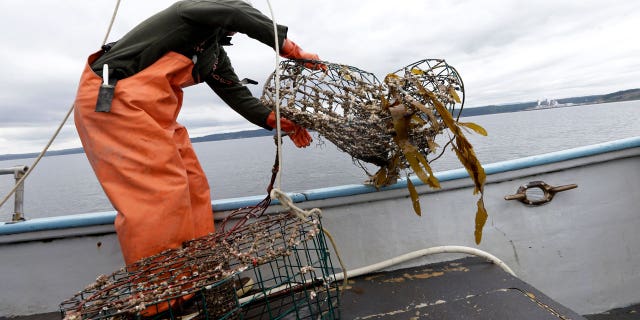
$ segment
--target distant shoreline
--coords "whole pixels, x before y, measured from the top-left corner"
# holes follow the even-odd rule
[[[191,143],[227,140],[248,138],[265,136],[269,136],[273,135],[273,132],[265,129],[258,129],[254,130],[249,130],[234,132],[220,133],[199,137],[191,138]],[[84,148],[71,148],[73,149],[53,150],[46,151],[45,157],[50,156],[66,155],[84,153]],[[36,153],[12,154],[0,155],[0,161],[9,160],[34,158],[41,154],[38,152]]]
[[[630,89],[602,95],[597,95],[557,99],[555,100],[561,105],[557,107],[577,107],[581,105],[587,105],[625,101],[640,100],[640,89]],[[493,105],[470,108],[464,108],[461,113],[454,114],[454,116],[467,117],[491,114],[525,111],[534,111],[538,101],[534,102],[527,102],[498,105]],[[238,139],[266,136],[274,135],[272,131],[261,129],[214,134],[190,139],[192,143]],[[38,156],[39,152],[34,153],[10,154],[0,155],[0,161],[22,159],[34,158]],[[83,148],[74,148],[70,149],[48,151],[44,156],[52,156],[84,153]]]
[[[607,94],[575,97],[568,98],[556,99],[557,103],[565,107],[573,107],[583,105],[588,105],[606,103],[640,100],[640,89],[630,89]],[[493,105],[471,108],[466,108],[462,110],[461,117],[467,117],[481,115],[512,112],[528,111],[534,108],[538,105],[537,101],[517,103],[499,105]]]

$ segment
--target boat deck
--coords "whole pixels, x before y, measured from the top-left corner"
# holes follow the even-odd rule
[[[499,267],[480,258],[466,258],[460,260],[364,276],[350,280],[350,285],[341,298],[341,316],[345,319],[521,319],[586,319],[554,301],[533,287],[505,272]]]
[[[471,257],[458,260],[368,275],[349,279],[348,287],[340,296],[340,311],[341,319],[385,319],[409,319],[413,320],[432,319],[526,319],[544,320],[571,319],[575,320],[586,319],[608,320],[613,319],[640,319],[640,315],[632,309],[584,317],[556,302],[535,288],[519,279],[510,275],[497,266],[480,258]],[[0,317],[0,320],[38,320],[61,319],[59,312],[16,317]]]

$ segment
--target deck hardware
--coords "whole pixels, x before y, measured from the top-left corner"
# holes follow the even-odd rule
[[[512,195],[508,195],[503,198],[506,200],[517,200],[528,205],[541,205],[551,201],[556,193],[559,192],[577,188],[577,184],[571,184],[554,187],[542,181],[532,181],[519,187],[516,193]]]
[[[14,197],[14,213],[12,217],[12,222],[25,221],[23,209],[24,195],[24,183],[20,183],[17,188]],[[28,171],[29,167],[25,165],[21,165],[8,168],[0,168],[0,175],[7,174],[13,174],[15,179],[15,183],[19,183],[21,179],[26,173]]]

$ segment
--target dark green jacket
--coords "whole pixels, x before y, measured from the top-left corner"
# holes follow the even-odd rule
[[[113,77],[120,79],[133,75],[151,65],[165,54],[171,51],[182,54],[194,61],[193,76],[196,83],[205,82],[233,109],[254,124],[271,130],[264,121],[271,110],[261,104],[239,80],[225,51],[222,46],[229,43],[228,32],[241,32],[273,48],[275,39],[272,20],[245,2],[237,0],[184,0],[176,3],[142,22],[114,44],[106,53],[92,64],[92,68],[97,74],[101,74],[103,64],[108,64]],[[287,26],[277,25],[279,46],[281,47],[287,33]]]

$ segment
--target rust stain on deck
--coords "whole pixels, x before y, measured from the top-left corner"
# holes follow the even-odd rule
[[[435,271],[432,269],[423,269],[424,272],[412,273],[414,274],[405,273],[400,277],[396,277],[387,279],[382,281],[384,283],[401,283],[408,280],[423,279],[427,279],[435,277],[439,277],[444,275],[449,272],[467,272],[470,270],[466,267],[452,264],[451,266],[448,266],[441,271]],[[378,277],[373,276],[366,279],[370,281],[374,280]]]

